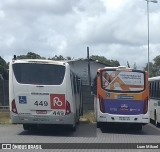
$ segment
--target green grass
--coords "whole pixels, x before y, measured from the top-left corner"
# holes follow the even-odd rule
[[[10,114],[11,113],[7,112],[2,111],[4,112],[0,111],[0,124],[9,124],[10,122]]]
[[[81,122],[94,123],[96,122],[95,116],[93,111],[91,111],[84,114],[84,115],[80,117],[80,120]],[[4,111],[0,111],[0,124],[10,124],[11,120],[10,119],[10,114],[7,110],[7,112]]]
[[[92,111],[85,113],[82,117],[81,115],[80,121],[84,122],[95,123],[96,121],[95,115],[93,111]]]

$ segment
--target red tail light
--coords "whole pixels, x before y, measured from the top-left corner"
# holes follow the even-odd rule
[[[101,111],[103,113],[105,113],[105,104],[103,99],[100,95],[99,97],[100,112]]]
[[[12,101],[11,107],[12,105],[12,112],[16,114],[18,114],[16,106],[15,99]]]
[[[71,113],[70,103],[67,101],[66,102],[66,113],[65,114],[67,115]]]
[[[148,110],[148,96],[144,101],[143,114],[146,114]]]

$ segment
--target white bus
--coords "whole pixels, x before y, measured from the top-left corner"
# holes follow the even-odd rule
[[[9,98],[10,108],[11,120],[13,124],[23,124],[24,130],[32,129],[36,127],[40,124],[56,124],[69,125],[74,131],[76,128],[76,124],[79,122],[80,114],[82,111],[81,85],[81,81],[72,71],[70,66],[67,62],[63,61],[42,60],[36,59],[25,59],[17,60],[15,59],[10,62],[9,71]]]
[[[95,100],[95,110],[97,122],[97,127],[101,127],[103,124],[103,126],[107,124],[115,124],[119,123],[128,125],[132,127],[137,130],[141,130],[143,125],[148,124],[149,122],[149,118],[148,101],[149,97],[148,82],[148,76],[147,72],[139,70],[135,70],[130,68],[123,67],[119,66],[121,67],[107,67],[99,69],[98,68],[97,75],[97,94]]]
[[[150,117],[151,121],[154,121],[156,126],[159,127],[160,125],[160,76],[155,77],[149,78],[149,86],[150,100],[149,104],[150,108]]]

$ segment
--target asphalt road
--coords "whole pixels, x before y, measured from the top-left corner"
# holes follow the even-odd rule
[[[55,127],[51,126],[45,127],[41,127],[40,129],[32,131],[24,131],[22,125],[0,125],[0,143],[20,143],[18,144],[28,143],[73,143],[74,145],[78,150],[72,149],[71,150],[63,149],[65,147],[58,147],[61,149],[47,150],[49,149],[41,150],[36,150],[39,151],[69,151],[67,152],[74,151],[81,151],[78,146],[80,145],[75,143],[82,143],[87,146],[86,142],[87,143],[95,143],[94,146],[98,143],[136,143],[140,144],[145,143],[160,143],[160,128],[156,128],[153,124],[149,124],[143,127],[142,131],[133,131],[128,129],[124,126],[119,127],[119,126],[109,128],[101,129],[97,129],[95,124],[80,123],[75,132],[70,131],[64,127]],[[153,151],[153,149],[138,149],[134,150],[124,149],[126,150],[104,149],[100,150],[94,149],[96,150],[90,149],[88,150],[87,148],[82,150],[85,151],[122,151],[126,152],[131,151],[138,151],[140,152],[145,151],[149,151],[147,152]],[[160,152],[160,149],[156,149],[158,150],[154,150],[155,151]],[[59,146],[63,146],[62,144]]]

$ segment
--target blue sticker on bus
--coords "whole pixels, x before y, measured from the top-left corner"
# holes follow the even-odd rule
[[[105,112],[109,113],[110,114],[125,115],[136,115],[143,114],[144,100],[116,100],[118,99],[114,100],[108,100],[108,99],[104,101],[105,103],[104,102],[105,106]]]
[[[107,97],[110,97],[110,93],[108,91],[106,94]]]
[[[27,101],[26,96],[19,96],[19,103],[22,104],[27,104]]]
[[[123,99],[121,100],[128,99],[133,99],[135,97],[131,96],[123,96],[119,95],[121,96],[117,96],[117,99]]]

